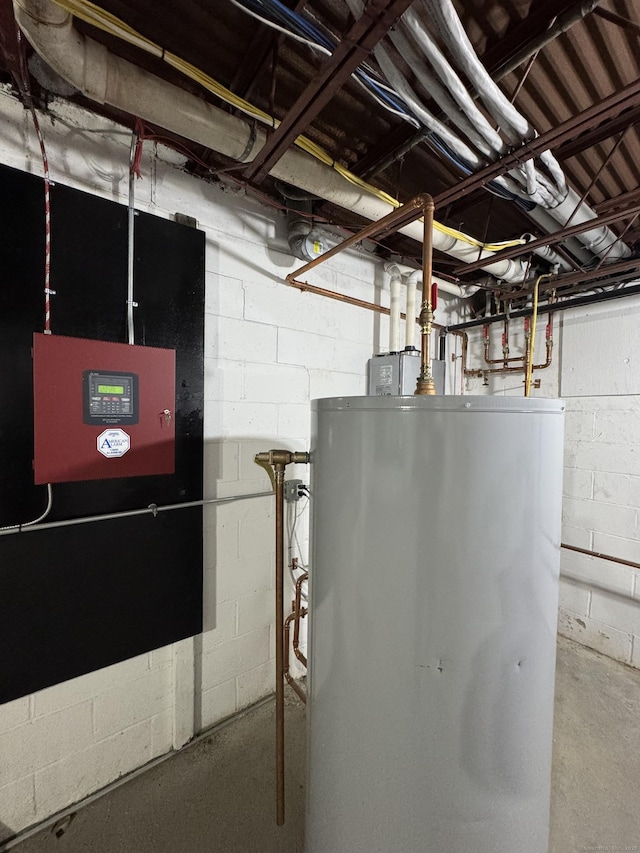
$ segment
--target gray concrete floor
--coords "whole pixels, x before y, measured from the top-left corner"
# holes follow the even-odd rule
[[[287,821],[283,830],[275,827],[273,781],[273,703],[265,705],[78,811],[66,832],[59,839],[48,829],[13,848],[19,853],[157,853],[301,853],[303,847],[304,707],[292,694],[287,700]],[[550,853],[581,851],[640,851],[640,673],[561,638],[558,653]]]

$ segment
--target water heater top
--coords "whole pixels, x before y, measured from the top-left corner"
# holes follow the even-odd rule
[[[563,400],[556,399],[497,396],[437,395],[433,396],[362,396],[323,398],[311,401],[311,407],[314,412],[351,410],[364,411],[382,411],[386,410],[407,411],[431,411],[513,413],[538,413],[561,414],[565,411],[565,404]]]

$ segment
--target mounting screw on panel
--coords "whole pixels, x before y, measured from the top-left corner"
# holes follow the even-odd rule
[[[288,502],[294,502],[300,500],[299,488],[302,484],[303,481],[299,479],[291,479],[289,480],[285,480],[284,485],[284,499]]]

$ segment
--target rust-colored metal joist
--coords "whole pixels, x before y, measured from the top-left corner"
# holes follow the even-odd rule
[[[622,111],[640,105],[640,79],[620,90],[615,92],[582,112],[519,147],[514,151],[479,171],[462,180],[451,188],[436,196],[435,202],[438,207],[449,204],[511,169],[549,149],[555,149],[563,143],[597,127],[613,117],[619,116]]]
[[[535,239],[519,246],[504,249],[494,254],[495,262],[527,254],[537,248],[555,244],[572,236],[614,223],[627,218],[636,216],[640,214],[640,203],[628,209],[597,217],[581,224],[564,228],[558,231],[540,238]],[[455,275],[460,275],[472,272],[486,266],[486,259],[459,266],[453,270]]]
[[[374,47],[409,6],[413,0],[371,0],[366,5],[362,16],[355,21],[316,76],[307,86],[254,159],[244,172],[246,179],[261,182],[298,136],[302,133],[366,58]]]

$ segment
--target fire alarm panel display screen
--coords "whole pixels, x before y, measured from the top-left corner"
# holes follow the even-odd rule
[[[85,371],[83,377],[84,422],[88,424],[118,424],[122,423],[133,424],[138,423],[138,376],[132,373]]]

